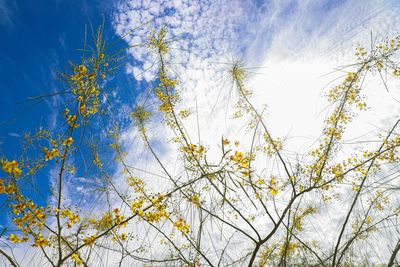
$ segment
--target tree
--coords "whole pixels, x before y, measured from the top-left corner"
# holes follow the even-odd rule
[[[379,182],[380,176],[399,163],[399,149],[398,120],[379,137],[379,142],[356,148],[342,141],[347,126],[361,112],[366,109],[367,100],[362,95],[364,78],[371,73],[386,73],[400,78],[400,69],[397,62],[400,45],[400,37],[385,40],[368,51],[361,46],[355,51],[356,61],[340,82],[327,91],[326,97],[332,105],[316,147],[300,159],[288,157],[284,149],[284,140],[273,136],[261,111],[252,104],[251,91],[246,85],[248,71],[242,62],[231,63],[228,74],[238,96],[235,117],[248,117],[248,139],[237,141],[218,136],[218,153],[211,154],[206,144],[194,141],[185,127],[185,119],[196,112],[185,108],[181,100],[178,76],[171,71],[167,58],[171,41],[165,28],[151,34],[146,45],[158,59],[157,85],[149,91],[158,108],[154,109],[144,101],[137,101],[130,115],[142,143],[162,171],[162,187],[153,185],[137,174],[140,169],[127,160],[120,126],[115,123],[101,124],[104,120],[112,120],[112,103],[102,100],[107,91],[104,79],[114,73],[121,62],[124,51],[109,52],[100,27],[95,33],[93,47],[85,45],[80,63],[71,63],[70,69],[60,75],[66,87],[64,112],[65,124],[56,131],[40,130],[32,135],[27,135],[20,159],[2,159],[1,164],[5,178],[0,180],[0,193],[6,195],[15,227],[2,233],[7,247],[0,250],[5,262],[13,266],[19,266],[20,258],[13,256],[12,249],[31,243],[38,263],[52,266],[73,265],[95,266],[104,261],[107,265],[199,266],[365,266],[373,263],[368,255],[374,248],[373,242],[390,230],[396,238],[389,255],[381,255],[381,265],[395,266],[399,247],[398,221],[400,212],[396,196],[399,187]],[[173,170],[163,162],[155,145],[151,140],[152,132],[148,122],[161,115],[167,130],[174,136],[169,145],[175,146],[179,159]],[[91,210],[82,210],[65,199],[65,185],[72,179],[78,179],[77,172],[95,180]],[[46,206],[38,206],[29,194],[25,193],[27,185],[49,166],[56,177],[51,200]],[[326,242],[323,236],[316,238],[311,229],[314,223],[332,224],[324,222],[322,208],[337,204],[342,195],[349,197],[333,228],[334,243]],[[102,125],[103,130],[97,137],[87,133],[93,125]],[[157,176],[151,170],[144,170],[149,175]],[[104,197],[102,201],[95,201],[98,197]]]

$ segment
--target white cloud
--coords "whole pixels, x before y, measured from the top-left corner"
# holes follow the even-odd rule
[[[244,58],[250,65],[260,67],[249,70],[262,74],[253,76],[248,82],[253,91],[253,102],[260,109],[267,104],[267,121],[273,135],[281,137],[290,136],[286,143],[287,152],[301,154],[307,151],[319,136],[326,112],[325,108],[327,104],[321,96],[329,83],[341,76],[342,72],[333,72],[337,67],[354,62],[352,54],[356,43],[369,44],[371,31],[375,39],[396,33],[398,21],[399,5],[394,1],[268,1],[258,5],[255,1],[169,1],[150,2],[128,1],[119,5],[115,23],[116,32],[122,35],[131,29],[150,21],[150,23],[125,38],[129,44],[145,43],[146,35],[152,27],[158,28],[165,24],[170,30],[170,35],[174,40],[171,45],[171,56],[169,62],[180,78],[180,90],[183,106],[197,112],[199,119],[194,115],[183,123],[194,143],[199,139],[209,148],[211,157],[216,154],[222,136],[242,140],[244,148],[252,140],[245,128],[246,120],[230,120],[238,94],[232,88],[227,72],[227,67],[232,58]],[[399,112],[393,97],[400,99],[400,94],[395,88],[386,94],[379,77],[375,76],[366,80],[366,93],[369,98],[370,110],[357,118],[358,122],[349,127],[350,135],[344,137],[350,139],[370,131],[377,133],[377,127],[387,126],[387,121],[381,121],[386,117],[392,117]],[[153,143],[160,149],[161,159],[172,172],[177,171],[179,176],[179,154],[173,145],[158,146],[168,140],[169,132],[156,119],[149,127]],[[147,148],[138,146],[137,135],[131,132],[135,130],[131,127],[123,135],[123,142],[132,144],[125,149],[132,151],[127,158],[133,165],[162,175],[162,171],[150,155],[138,158]],[[324,222],[316,227],[318,235],[326,235],[326,241],[335,241],[327,230],[337,227],[337,222],[323,228],[334,212],[336,216],[344,210],[331,207],[331,213],[323,213]],[[146,75],[139,75],[147,68],[138,64],[127,68],[138,80],[152,81],[157,65]],[[143,65],[145,61],[156,62],[144,47],[130,51],[133,58]],[[161,182],[153,175],[142,175],[156,187]]]
[[[224,2],[202,1],[172,1],[148,2],[128,1],[119,5],[115,23],[116,32],[121,35],[150,20],[150,23],[126,38],[131,45],[145,42],[147,36],[140,35],[165,24],[170,29],[170,35],[174,40],[171,45],[171,68],[179,74],[183,106],[200,111],[200,126],[207,126],[208,131],[202,133],[202,138],[206,143],[214,137],[229,134],[236,135],[240,128],[231,127],[234,123],[243,127],[243,123],[231,122],[230,118],[237,95],[231,87],[227,73],[227,65],[219,63],[229,63],[232,58],[245,58],[249,64],[258,63],[259,68],[249,69],[260,74],[249,79],[249,85],[254,91],[254,103],[259,106],[266,104],[271,129],[279,136],[291,135],[315,139],[320,131],[320,123],[324,118],[321,114],[325,104],[320,100],[324,89],[329,82],[341,76],[340,72],[332,73],[336,67],[353,62],[352,52],[355,44],[359,42],[368,44],[371,30],[377,38],[385,34],[394,34],[399,6],[392,1],[340,1],[335,5],[330,1],[269,1],[259,5],[252,1],[230,1],[229,5]],[[139,79],[151,80],[157,68],[154,57],[149,54],[147,48],[143,47],[129,53],[144,66],[129,65],[127,70]],[[186,123],[188,129],[197,137],[197,120]],[[382,91],[370,90],[373,95],[386,94]],[[145,77],[139,77],[142,72],[147,73]],[[145,71],[152,66],[152,72]],[[209,145],[215,146],[218,140]]]

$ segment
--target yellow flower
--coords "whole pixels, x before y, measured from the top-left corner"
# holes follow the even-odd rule
[[[73,142],[73,138],[72,137],[68,137],[63,143],[63,145],[67,146],[68,148]]]
[[[4,193],[6,188],[4,184],[4,179],[0,179],[0,194]]]
[[[230,144],[230,141],[229,140],[225,138],[224,140],[223,138],[223,145],[225,146]]]
[[[68,115],[67,114],[66,119],[67,122],[70,127],[76,128],[79,126],[76,124],[77,116],[75,115]]]
[[[5,188],[5,190],[6,194],[10,194],[15,193],[17,189],[15,185],[10,183],[11,184],[8,184]]]
[[[96,77],[96,73],[92,73],[88,75],[88,79],[91,80],[92,80]]]
[[[231,161],[232,160],[239,163],[242,161],[243,161],[244,157],[244,153],[242,152],[236,151],[234,155],[234,156],[231,157]]]
[[[79,254],[75,253],[74,252],[71,256],[71,258],[77,265],[81,265],[83,264],[83,260],[80,258]]]
[[[127,238],[127,234],[125,233],[121,233],[123,234],[119,235],[119,238],[123,241],[125,241]]]
[[[2,167],[5,172],[12,174],[16,176],[20,176],[22,173],[21,168],[20,170],[18,166],[19,164],[18,162],[14,160],[10,162],[6,160],[6,161],[3,162]]]
[[[200,198],[198,194],[193,194],[193,196],[191,198],[191,202],[197,206],[200,206]]]
[[[81,104],[79,108],[79,110],[81,114],[85,112],[84,111],[86,110],[86,105],[82,104]]]
[[[139,199],[131,203],[131,208],[133,212],[137,212],[143,205],[144,204],[144,200],[143,198],[139,198]]]
[[[277,185],[277,181],[275,177],[271,177],[271,179],[269,189],[270,194],[273,196],[277,195],[279,191]]]
[[[120,214],[120,210],[117,208],[116,208],[113,210],[115,214],[115,223],[118,225],[122,225],[124,220],[124,216]]]
[[[66,224],[68,228],[71,228],[72,226],[80,221],[80,215],[75,213],[69,209],[65,209],[61,211],[61,217],[64,218],[68,217],[68,220]]]
[[[11,242],[15,244],[18,243],[24,242],[28,240],[28,238],[26,237],[21,238],[18,236],[14,234],[11,234],[9,237],[9,239]]]
[[[37,218],[41,221],[43,221],[46,217],[45,212],[44,214],[44,209],[42,208],[38,209],[36,209],[35,212],[36,219]]]
[[[85,74],[87,72],[87,68],[83,65],[79,65],[78,70],[80,73]]]
[[[49,245],[49,241],[46,238],[45,239],[41,233],[35,238],[34,245],[36,247],[44,247]]]
[[[179,218],[175,223],[174,221],[174,226],[180,231],[184,234],[188,234],[190,229],[190,227],[185,221],[183,218]]]
[[[86,245],[90,245],[89,246],[94,244],[96,240],[97,236],[95,235],[91,235],[93,236],[85,237],[83,240]]]
[[[55,157],[57,157],[59,154],[59,150],[55,148],[53,148],[50,152],[46,147],[44,150],[45,155],[45,159],[46,161],[51,160]]]

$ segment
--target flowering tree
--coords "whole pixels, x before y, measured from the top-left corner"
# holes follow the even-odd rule
[[[218,137],[217,153],[210,154],[209,144],[194,142],[185,127],[185,118],[196,115],[181,102],[179,77],[173,73],[167,59],[170,43],[165,28],[151,34],[146,45],[158,59],[157,86],[149,90],[150,98],[158,104],[156,109],[138,101],[130,113],[131,121],[139,135],[141,142],[162,171],[162,186],[152,186],[137,174],[138,169],[127,160],[120,127],[113,123],[104,124],[103,135],[100,141],[86,132],[93,126],[113,117],[105,111],[112,109],[112,104],[101,100],[107,92],[104,78],[113,75],[121,61],[124,51],[114,52],[108,50],[100,28],[95,34],[93,48],[84,47],[81,62],[74,63],[61,77],[66,87],[64,114],[65,124],[56,131],[39,130],[36,134],[26,135],[21,157],[17,159],[1,159],[3,177],[0,181],[0,193],[6,195],[6,204],[12,211],[13,229],[4,229],[2,236],[4,245],[0,251],[7,265],[20,266],[22,259],[12,253],[19,246],[33,245],[31,257],[40,265],[63,266],[74,265],[97,266],[105,261],[105,265],[194,266],[365,266],[370,265],[375,242],[390,235],[394,237],[388,255],[381,255],[379,264],[394,266],[400,248],[398,187],[379,182],[381,175],[393,171],[399,162],[399,149],[398,120],[380,134],[378,142],[357,148],[342,141],[346,126],[356,119],[358,113],[366,109],[367,100],[363,95],[363,82],[366,76],[375,73],[400,77],[399,57],[400,37],[386,40],[369,51],[362,47],[356,48],[356,61],[340,82],[327,91],[326,96],[331,105],[331,112],[327,115],[322,133],[315,147],[300,159],[287,156],[284,140],[272,135],[262,110],[258,110],[252,103],[252,90],[246,86],[248,72],[241,62],[234,62],[227,73],[238,95],[234,119],[247,116],[248,140],[232,140],[223,136]],[[93,201],[90,210],[82,209],[64,198],[65,186],[77,172],[96,178],[95,195],[105,196],[105,201]],[[163,160],[151,139],[153,130],[148,126],[152,118],[161,115],[167,131],[172,134],[171,143],[179,153],[179,160],[172,170]],[[50,166],[55,179],[51,199],[46,207],[38,205],[26,191],[43,169]],[[334,222],[325,221],[323,208],[337,205],[344,195],[347,200]],[[332,227],[333,242],[327,242],[324,237],[313,234],[312,226],[321,223]],[[3,217],[8,209],[2,209]]]

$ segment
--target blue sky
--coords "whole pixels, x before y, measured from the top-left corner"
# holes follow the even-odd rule
[[[106,19],[107,38],[115,38],[111,29],[109,16],[111,11],[108,6],[101,5],[96,1],[0,1],[1,12],[8,14],[8,18],[0,22],[0,33],[2,40],[0,44],[0,85],[2,96],[0,104],[1,114],[0,122],[1,126],[0,137],[3,152],[9,156],[15,156],[14,145],[19,139],[15,134],[19,135],[24,131],[34,129],[41,126],[46,127],[51,126],[52,113],[57,110],[56,103],[50,97],[38,105],[33,102],[26,102],[29,98],[62,90],[62,85],[55,80],[58,72],[67,66],[67,61],[79,59],[79,54],[76,50],[82,47],[83,42],[85,25],[89,27],[91,23],[96,26],[102,22],[102,14]]]
[[[336,66],[347,63],[347,51],[351,52],[354,44],[368,40],[371,32],[377,35],[396,33],[400,3],[395,0],[332,0],[304,1],[300,0],[194,1],[166,0],[154,1],[129,0],[124,1],[76,0],[65,1],[35,0],[0,0],[0,155],[11,159],[19,155],[22,133],[43,127],[58,130],[58,113],[64,109],[62,97],[47,98],[39,103],[26,101],[31,97],[57,92],[64,86],[56,80],[57,71],[65,69],[68,60],[79,60],[79,49],[83,45],[85,25],[89,31],[91,23],[95,27],[105,21],[105,40],[116,40],[133,28],[144,25],[126,37],[118,46],[134,45],[143,42],[151,29],[166,25],[174,39],[169,60],[173,68],[182,78],[182,96],[188,108],[198,107],[205,130],[201,138],[213,146],[214,136],[241,135],[240,124],[232,125],[227,122],[225,108],[235,96],[231,91],[223,91],[217,82],[225,81],[219,75],[231,58],[243,58],[252,66],[259,66],[263,75],[252,81],[257,103],[268,102],[271,121],[277,134],[284,136],[289,130],[312,139],[311,129],[319,128],[318,120],[302,121],[302,117],[313,118],[324,106],[314,105],[327,81],[319,79],[315,84],[310,82],[332,70]],[[118,122],[125,117],[135,101],[141,101],[146,83],[154,80],[154,60],[145,48],[136,48],[128,51],[126,65],[106,84],[116,93],[113,101],[120,116],[116,118]],[[137,147],[136,137],[131,128],[125,128],[121,138],[129,151],[128,158],[134,165],[146,156]],[[37,183],[44,197],[38,197],[39,203],[45,204],[50,185],[49,170],[45,170],[38,178]],[[160,144],[168,138],[164,135],[159,122],[155,121],[153,126],[156,131],[153,142]],[[163,147],[165,162],[173,162],[173,154],[169,147]],[[283,100],[290,105],[296,114],[290,112],[281,105]],[[189,123],[188,129],[197,134],[195,123]],[[385,112],[379,109],[376,114]]]
[[[90,26],[96,27],[101,25],[104,17],[105,25],[105,39],[114,40],[118,39],[113,30],[111,25],[113,1],[102,2],[96,1],[2,1],[0,3],[0,37],[0,88],[2,96],[0,100],[0,154],[9,159],[18,158],[21,152],[21,144],[23,133],[28,132],[34,132],[41,127],[47,129],[56,130],[60,123],[57,118],[64,108],[60,97],[47,97],[39,101],[28,101],[29,98],[53,93],[64,90],[64,85],[56,80],[58,71],[64,70],[68,65],[68,60],[78,61],[80,56],[78,49],[82,48],[86,26],[90,35]],[[33,179],[42,195],[32,191],[26,192],[40,204],[45,205],[50,192],[49,169],[46,168]],[[118,83],[123,83],[127,88],[132,81],[128,80],[123,74],[118,79],[110,82],[110,86],[118,88]],[[5,218],[1,216],[0,223],[3,223]],[[0,201],[4,200],[2,195]]]

